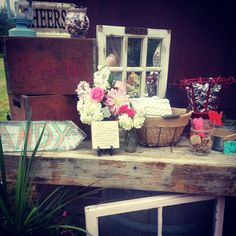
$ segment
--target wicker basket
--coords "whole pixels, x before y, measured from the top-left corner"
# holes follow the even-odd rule
[[[160,117],[162,116],[154,117],[146,117],[145,122],[142,128],[138,129],[137,128],[137,132],[138,142],[143,145],[148,146],[168,146],[173,145],[180,141],[182,133],[184,128],[188,123],[192,112],[182,108],[172,108],[172,111],[173,115],[177,115],[179,117],[174,118],[170,118],[168,119]]]

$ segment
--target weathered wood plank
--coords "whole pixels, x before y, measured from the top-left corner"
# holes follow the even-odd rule
[[[89,143],[89,147],[74,151],[60,152],[49,152],[39,153],[40,158],[35,163],[36,172],[35,183],[62,185],[78,185],[85,186],[97,180],[102,179],[93,186],[103,186],[113,188],[122,188],[142,190],[149,190],[169,192],[191,193],[198,194],[210,194],[222,196],[236,196],[236,160],[235,155],[224,155],[218,152],[213,152],[208,156],[201,157],[191,154],[188,147],[174,147],[172,153],[170,148],[150,148],[138,147],[137,153],[131,154],[126,153],[121,149],[117,150],[114,156],[104,155],[101,157],[96,156],[96,152],[92,151]],[[17,154],[8,154],[6,160],[9,181],[14,181],[16,174]]]
[[[72,150],[76,148],[83,140],[87,136],[71,121],[31,121],[29,133],[28,146],[28,151],[33,151],[45,124],[45,129],[38,150],[55,150]],[[7,122],[0,122],[0,134],[2,138],[3,150],[6,152],[22,151],[24,144],[26,129],[26,121],[11,121]]]

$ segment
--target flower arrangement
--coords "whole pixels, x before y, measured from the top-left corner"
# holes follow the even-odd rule
[[[121,106],[119,110],[119,114],[120,114],[118,118],[120,127],[127,131],[132,129],[133,128],[137,128],[135,129],[141,128],[143,124],[145,119],[142,113],[136,113],[136,111],[128,105],[126,104],[122,106]]]
[[[79,100],[77,104],[77,109],[80,115],[80,119],[82,123],[90,125],[93,121],[112,120],[118,120],[120,127],[126,130],[129,130],[133,128],[141,128],[144,122],[144,117],[142,113],[137,113],[129,104],[125,86],[122,82],[117,80],[113,80],[111,73],[107,66],[98,66],[98,71],[94,73],[94,85],[92,89],[86,81],[81,81],[78,85],[76,90]]]

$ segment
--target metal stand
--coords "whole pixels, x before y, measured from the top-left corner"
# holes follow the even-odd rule
[[[107,150],[111,156],[114,154],[114,150],[113,146],[109,146],[111,147],[108,149],[100,149],[99,145],[97,148],[97,155],[100,156],[101,156],[101,154],[106,152]]]

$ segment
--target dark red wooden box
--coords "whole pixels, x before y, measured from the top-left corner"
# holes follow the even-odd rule
[[[77,95],[45,95],[37,96],[15,95],[9,95],[10,111],[12,120],[26,120],[28,112],[31,108],[31,120],[72,120],[76,124],[90,137],[90,127],[81,123],[79,118],[79,114],[77,110]]]
[[[75,94],[75,90],[79,81],[86,80],[92,84],[94,71],[96,71],[96,43],[95,39],[72,39],[66,38],[14,37],[3,37],[4,53],[4,58],[8,90],[8,94],[21,95],[25,94],[29,95],[50,94]]]

